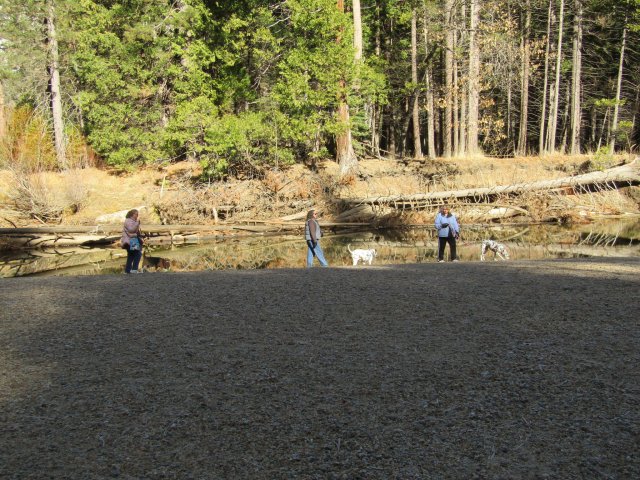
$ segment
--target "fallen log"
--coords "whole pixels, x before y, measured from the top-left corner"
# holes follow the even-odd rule
[[[0,228],[0,250],[11,250],[71,246],[85,246],[110,244],[119,241],[122,229],[122,225],[109,225],[87,226],[78,226]],[[304,227],[304,222],[290,222],[252,220],[242,223],[212,226],[206,225],[142,225],[142,231],[147,237],[147,244],[182,243],[191,243],[229,235],[247,234],[262,235],[301,231]],[[369,226],[369,223],[321,222],[321,226],[326,228],[345,227],[343,228]]]
[[[518,194],[534,191],[562,189],[569,188],[586,190],[590,187],[596,186],[601,189],[609,189],[640,184],[640,158],[636,158],[633,162],[606,170],[549,180],[491,187],[434,192],[422,194],[381,196],[360,198],[351,198],[343,199],[342,203],[349,207],[360,205],[386,205],[398,209],[413,209],[418,205],[423,208],[427,207],[425,203],[433,205],[457,199],[469,199],[489,201],[500,196]]]
[[[105,223],[109,223],[124,222],[126,215],[130,210],[123,210],[109,214],[99,215],[95,220],[97,224]],[[145,211],[147,207],[143,205],[144,206],[139,206],[134,208],[141,213]]]
[[[20,235],[4,235],[0,236],[0,250],[5,249],[34,249],[49,248],[61,246],[69,247],[70,246],[97,245],[105,245],[113,243],[121,237],[119,236],[89,235],[48,235],[22,234]]]

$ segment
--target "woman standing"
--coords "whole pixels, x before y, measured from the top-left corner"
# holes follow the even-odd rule
[[[447,243],[449,243],[450,249],[450,257],[452,261],[457,262],[458,260],[456,252],[456,240],[459,238],[460,228],[455,215],[451,213],[449,207],[445,205],[440,210],[435,219],[435,224],[438,234],[438,262],[444,262],[444,253]]]
[[[321,230],[317,218],[317,212],[314,210],[310,210],[307,214],[305,226],[305,238],[308,246],[307,259],[307,267],[313,267],[313,259],[315,256],[323,267],[328,267],[328,264],[325,258],[322,250],[320,246],[319,241],[322,236]]]
[[[142,273],[138,268],[142,253],[142,244],[140,226],[139,213],[137,209],[133,209],[127,212],[123,228],[123,233],[121,239],[121,247],[127,250],[127,259],[125,267],[125,273]]]

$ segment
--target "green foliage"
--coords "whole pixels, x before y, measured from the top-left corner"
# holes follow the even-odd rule
[[[608,168],[612,166],[614,159],[611,150],[609,146],[604,146],[599,148],[596,152],[592,163],[595,170],[603,171]]]
[[[603,109],[614,108],[616,104],[616,100],[614,99],[602,98],[601,99],[597,99],[594,103],[594,105],[598,108]]]
[[[432,68],[432,92],[436,103],[435,122],[437,149],[442,147],[445,31],[443,5],[435,0],[402,2],[383,0],[362,5],[364,55],[362,62],[354,63],[352,12],[339,12],[336,0],[289,0],[285,2],[212,0],[54,0],[68,142],[75,153],[85,150],[82,135],[105,163],[123,169],[187,159],[202,162],[207,177],[220,179],[248,170],[256,171],[327,156],[336,135],[350,128],[358,155],[371,153],[367,143],[379,136],[382,149],[390,147],[392,134],[396,151],[402,152],[411,142],[409,103],[416,91],[420,94],[422,136],[426,131],[425,67]],[[583,48],[583,122],[583,145],[588,149],[610,133],[629,147],[639,137],[633,126],[620,122],[617,132],[609,132],[623,27],[630,26],[625,54],[619,117],[632,118],[638,81],[636,44],[639,0],[596,0],[585,3],[585,32]],[[480,141],[486,153],[507,154],[513,150],[519,119],[524,4],[487,0],[482,6],[477,38],[481,53]],[[45,1],[41,0],[0,0],[0,77],[9,105],[28,105],[38,111],[44,126],[49,128]],[[529,143],[536,144],[541,103],[548,2],[530,2],[532,11]],[[468,17],[463,17],[461,3],[455,3],[453,25],[458,35],[454,53],[458,62],[457,100],[460,111],[467,100]],[[567,111],[566,86],[570,84],[573,4],[566,3],[561,88],[560,111]],[[418,83],[411,82],[411,17],[415,11],[418,21]],[[350,125],[342,124],[336,117],[337,106],[344,101],[349,105]],[[561,119],[558,131],[567,129],[567,119]],[[555,69],[553,31],[551,69]]]
[[[266,116],[262,113],[248,112],[237,115],[227,115],[221,118],[205,131],[204,144],[200,156],[203,174],[207,178],[222,179],[230,173],[236,174],[248,171],[252,172],[265,167],[279,167],[292,164],[295,160],[291,148],[292,140],[291,135],[292,131],[285,122],[283,115],[274,115]]]
[[[616,137],[620,142],[624,142],[626,144],[629,151],[631,150],[631,141],[634,124],[632,121],[619,121],[617,131],[613,132]]]

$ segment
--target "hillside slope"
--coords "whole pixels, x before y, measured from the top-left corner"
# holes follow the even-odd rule
[[[319,162],[313,170],[299,164],[284,170],[266,172],[259,177],[221,182],[202,183],[198,163],[183,162],[160,168],[147,168],[124,174],[91,168],[60,173],[48,172],[19,179],[8,171],[0,171],[0,225],[4,227],[38,225],[44,222],[63,225],[96,224],[100,216],[136,207],[144,207],[142,216],[144,223],[186,224],[205,224],[223,221],[269,220],[302,213],[313,207],[321,210],[326,220],[340,214],[340,199],[384,195],[398,195],[500,185],[556,178],[580,172],[590,167],[588,157],[559,157],[530,157],[499,159],[491,158],[442,160],[418,162],[369,159],[360,161],[358,171],[342,179],[338,173],[338,165],[332,161]],[[532,195],[515,203],[526,207],[533,219],[538,220],[561,215],[575,218],[626,213],[638,213],[638,199],[634,198],[636,188],[622,192],[616,191],[585,195]],[[431,222],[433,211],[409,211],[402,214],[402,221],[414,223]],[[472,216],[468,205],[458,205],[458,212]]]

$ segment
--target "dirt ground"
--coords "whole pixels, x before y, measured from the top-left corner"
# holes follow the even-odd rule
[[[455,263],[388,266],[206,272],[11,279],[0,282],[0,478],[12,479],[474,479],[629,479],[640,478],[640,334],[638,320],[640,259],[599,259]]]

